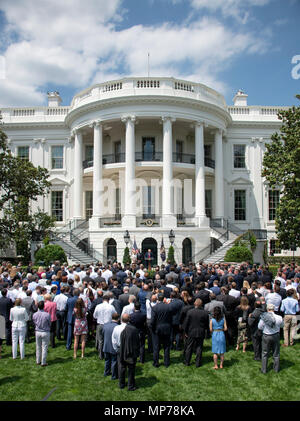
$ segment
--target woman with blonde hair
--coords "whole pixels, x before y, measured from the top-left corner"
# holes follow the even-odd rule
[[[29,317],[25,307],[21,307],[22,300],[18,297],[15,301],[14,306],[10,311],[10,320],[12,323],[12,353],[13,359],[17,359],[17,352],[18,344],[19,342],[20,354],[21,359],[24,359],[25,355],[25,340],[27,324]]]

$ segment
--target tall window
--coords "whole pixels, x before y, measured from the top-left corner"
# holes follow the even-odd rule
[[[152,161],[154,160],[155,150],[155,138],[143,138],[143,160],[146,161]]]
[[[55,217],[56,221],[63,221],[63,191],[52,191],[51,194],[51,215]]]
[[[121,162],[121,141],[118,141],[114,142],[114,148],[115,160],[116,164],[117,162]]]
[[[234,168],[246,168],[245,157],[245,145],[234,145]]]
[[[269,190],[269,219],[270,221],[275,220],[276,213],[276,209],[279,203],[280,198],[279,194],[279,190]]]
[[[281,248],[280,248],[278,240],[271,239],[273,240],[270,240],[269,244],[270,248],[269,253],[271,256],[275,254],[276,252],[276,254],[280,254],[281,252]]]
[[[85,160],[89,161],[93,161],[93,152],[94,148],[93,145],[86,145],[85,148]]]
[[[236,221],[242,221],[246,220],[246,191],[244,190],[235,190],[234,195],[234,217]]]
[[[212,190],[205,190],[205,208],[206,216],[210,218],[212,217]]]
[[[116,188],[115,193],[116,196],[115,197],[116,206],[115,213],[115,218],[116,220],[120,220],[121,218],[121,193],[120,188]]]
[[[53,146],[51,147],[52,165],[52,169],[62,169],[63,167],[63,146]]]
[[[211,145],[204,145],[204,154],[205,158],[206,158],[210,159],[211,157]]]
[[[92,217],[93,211],[93,191],[86,191],[85,194],[85,212],[86,220],[88,220]]]
[[[22,147],[18,147],[17,153],[18,151],[18,157],[25,160],[29,161],[29,146],[20,146]]]
[[[143,217],[144,219],[151,218],[155,217],[155,202],[154,204],[155,196],[155,187],[153,186],[146,186],[144,187],[143,188]]]

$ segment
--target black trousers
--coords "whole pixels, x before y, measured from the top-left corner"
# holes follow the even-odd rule
[[[203,347],[204,337],[188,337],[187,339],[186,348],[185,359],[185,363],[189,365],[191,361],[192,354],[194,349],[196,350],[196,367],[198,367],[202,365],[202,355]]]
[[[124,388],[125,386],[126,368],[128,368],[128,390],[131,390],[135,388],[135,372],[136,362],[130,363],[123,361],[121,362],[119,353],[118,355],[118,368],[119,382],[119,386],[120,388]]]
[[[254,359],[259,360],[261,360],[262,352],[262,336],[259,334],[256,333],[252,334],[252,342],[254,353]]]
[[[171,339],[171,335],[159,335],[153,332],[152,338],[153,344],[153,364],[157,366],[159,365],[159,353],[161,345],[163,346],[164,352],[164,364],[167,368],[170,364],[170,359]]]
[[[9,319],[7,322],[6,320],[6,327],[5,325],[6,335],[6,345],[12,345],[12,323]]]
[[[65,340],[67,336],[66,321],[66,312],[64,311],[57,311],[56,314],[57,318],[56,329],[56,336],[58,340],[61,340],[61,333],[62,333]]]
[[[54,322],[51,322],[50,333],[50,343],[52,348],[55,348],[55,344],[56,328],[56,321],[52,321]]]
[[[143,363],[145,362],[145,332],[143,331],[139,331],[140,349],[140,362]]]
[[[148,348],[148,352],[152,353],[153,351],[153,344],[152,337],[153,333],[152,335],[152,330],[150,322],[150,319],[149,321],[147,320],[147,332]]]

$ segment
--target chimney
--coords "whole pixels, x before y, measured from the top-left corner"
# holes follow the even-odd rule
[[[61,96],[60,98],[59,92],[55,91],[53,92],[49,92],[47,93],[48,97],[48,107],[58,107],[62,101]]]
[[[234,96],[233,100],[234,106],[247,106],[247,99],[248,95],[243,92],[243,90],[239,89],[235,96]]]

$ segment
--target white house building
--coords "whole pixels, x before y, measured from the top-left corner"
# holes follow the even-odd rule
[[[233,99],[233,105],[227,105],[221,94],[203,84],[168,78],[138,78],[132,77],[95,85],[75,95],[70,106],[62,106],[59,92],[48,92],[48,106],[9,108],[1,109],[6,134],[12,153],[50,170],[52,188],[49,196],[40,199],[35,206],[55,216],[57,221],[58,240],[67,250],[70,258],[84,260],[84,255],[79,255],[77,245],[88,251],[87,261],[115,257],[121,262],[125,248],[124,233],[131,248],[134,240],[144,253],[149,247],[154,251],[155,262],[161,263],[159,252],[162,238],[167,251],[171,241],[174,245],[176,261],[181,262],[208,257],[212,251],[211,244],[223,245],[220,250],[226,250],[238,233],[252,229],[259,239],[268,238],[268,251],[277,252],[274,219],[276,206],[279,200],[279,191],[270,191],[267,184],[261,176],[262,161],[265,145],[281,124],[277,117],[278,110],[286,107],[247,106],[247,94],[239,90]]]

